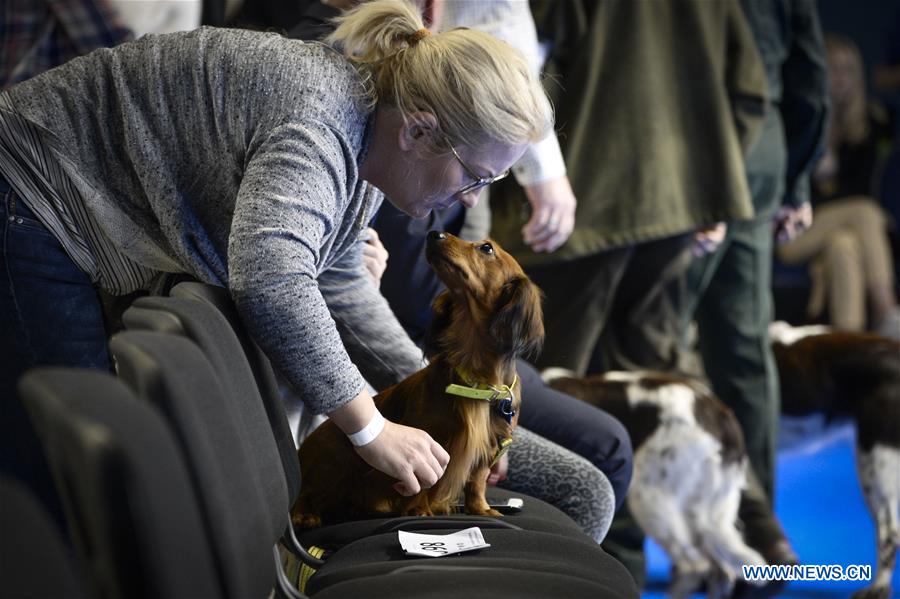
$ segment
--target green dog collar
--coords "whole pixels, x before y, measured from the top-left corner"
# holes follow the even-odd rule
[[[451,383],[445,389],[446,393],[468,398],[480,400],[495,404],[501,416],[510,424],[515,414],[512,404],[515,399],[513,388],[518,383],[518,376],[516,375],[512,384],[498,387],[479,384],[471,384],[466,376],[457,369],[457,374],[468,384],[462,385]]]

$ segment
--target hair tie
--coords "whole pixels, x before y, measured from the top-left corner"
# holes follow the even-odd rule
[[[407,37],[407,41],[410,46],[414,46],[420,41],[431,34],[430,30],[426,28],[422,28],[411,34]]]

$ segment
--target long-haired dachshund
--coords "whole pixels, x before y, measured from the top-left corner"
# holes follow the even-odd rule
[[[765,565],[765,560],[744,542],[736,526],[741,489],[746,485],[745,472],[748,463],[742,432],[734,414],[706,387],[690,379],[652,372],[613,372],[581,378],[563,376],[562,369],[548,369],[543,375],[549,385],[606,411],[618,418],[629,432],[634,450],[634,472],[627,500],[630,510],[645,533],[659,543],[672,559],[676,571],[668,593],[672,597],[687,597],[704,581],[709,597],[727,597],[745,565]]]
[[[840,415],[853,417],[856,427],[856,458],[858,475],[866,503],[875,522],[877,541],[877,561],[875,578],[871,585],[853,595],[858,599],[886,599],[892,594],[891,581],[900,544],[900,342],[870,333],[835,331],[823,326],[792,327],[783,321],[771,324],[770,331],[781,383],[782,413],[796,417],[822,412],[828,419]]]
[[[433,302],[434,315],[426,341],[425,351],[430,363],[423,369],[377,395],[374,402],[386,419],[425,430],[448,451],[451,459],[443,475],[434,486],[411,497],[402,497],[393,488],[394,480],[369,466],[355,453],[347,437],[329,420],[307,438],[299,450],[303,488],[292,510],[293,522],[303,527],[367,517],[391,515],[447,515],[462,495],[467,514],[500,516],[485,500],[486,480],[493,462],[506,450],[518,420],[520,390],[515,365],[517,357],[537,350],[544,339],[540,291],[526,276],[516,261],[491,240],[468,243],[450,235],[432,231],[427,238],[426,257],[447,289]]]

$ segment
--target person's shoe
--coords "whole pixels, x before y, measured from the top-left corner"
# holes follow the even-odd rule
[[[787,580],[771,580],[760,586],[755,586],[744,580],[738,580],[735,584],[731,597],[735,599],[763,599],[777,596],[787,584]],[[786,538],[782,538],[775,541],[760,552],[768,565],[784,565],[791,566],[800,564],[799,558]]]

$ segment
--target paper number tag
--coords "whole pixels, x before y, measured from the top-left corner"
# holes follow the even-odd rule
[[[407,555],[436,557],[490,547],[485,541],[480,528],[474,527],[445,535],[423,534],[398,531],[398,536],[401,546]]]

